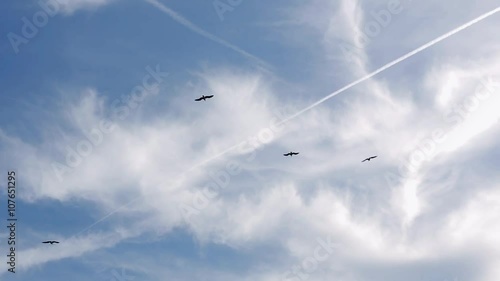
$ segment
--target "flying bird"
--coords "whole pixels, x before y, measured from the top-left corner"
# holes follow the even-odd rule
[[[290,152],[282,155],[286,156],[290,156],[297,155],[300,153],[298,152]]]
[[[372,159],[376,158],[378,156],[373,156],[369,157],[363,160],[362,162],[369,161]]]
[[[41,243],[47,243],[45,244],[49,243],[52,244],[56,243],[60,243],[57,241],[45,241]]]
[[[197,101],[202,101],[200,100],[206,101],[204,100],[209,99],[213,97],[215,95],[208,95],[210,96],[201,95],[203,96],[194,100]]]

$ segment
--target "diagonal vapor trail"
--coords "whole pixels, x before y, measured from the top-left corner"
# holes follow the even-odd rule
[[[140,197],[138,197],[134,199],[112,211],[106,215],[102,217],[101,218],[74,235],[76,237],[88,230],[89,230],[96,225],[105,220],[109,217],[116,213],[121,209],[131,204],[140,199],[142,198]]]
[[[390,62],[374,71],[359,79],[328,95],[303,109],[277,123],[279,125],[289,122],[289,121],[323,103],[333,97],[361,83],[386,70],[410,58],[427,49],[440,42],[465,29],[487,18],[500,11],[500,7],[499,7],[478,17],[448,32],[425,44]],[[190,170],[191,170],[210,162],[218,158],[237,147],[245,143],[243,142],[233,146],[193,166]]]
[[[406,60],[427,49],[440,42],[465,29],[487,18],[500,11],[500,7],[499,7],[478,17],[464,24],[441,36],[402,56],[390,62],[385,65],[361,78],[328,95],[305,108],[281,121],[277,124],[283,124],[308,111],[323,103],[329,99],[359,84],[388,69]]]
[[[187,28],[200,35],[206,38],[222,45],[252,60],[269,72],[269,69],[272,69],[272,66],[268,63],[261,59],[234,45],[218,37],[199,27],[181,15],[161,3],[157,0],[143,0],[146,2],[154,6],[169,16],[174,20]]]
[[[464,24],[441,36],[433,40],[389,63],[385,65],[365,76],[349,84],[325,97],[285,119],[279,122],[278,124],[283,124],[321,104],[331,98],[378,74],[407,59],[425,50],[438,43],[463,30],[487,18],[500,11],[500,6]],[[79,234],[93,227],[99,223],[105,220],[124,207],[144,197],[140,197],[132,200],[106,215],[97,221],[78,233]],[[212,157],[193,166],[189,171],[193,170],[197,167],[202,166],[222,156],[245,142],[242,143],[235,145]],[[157,2],[156,0],[144,0],[151,3]],[[167,7],[168,12],[170,11]]]

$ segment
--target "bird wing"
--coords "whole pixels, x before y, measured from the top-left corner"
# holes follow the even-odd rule
[[[60,243],[57,241],[53,241],[53,243]]]
[[[195,101],[201,101],[203,98],[200,97],[200,98],[195,99]]]
[[[207,98],[211,98],[215,96],[213,95],[208,95],[210,96],[204,96]]]
[[[41,242],[44,243],[50,243],[50,241],[43,241],[45,242]]]
[[[367,159],[365,159],[361,162],[364,162],[368,160],[368,157]]]
[[[373,157],[369,157],[372,159],[377,158],[377,156],[371,156]]]

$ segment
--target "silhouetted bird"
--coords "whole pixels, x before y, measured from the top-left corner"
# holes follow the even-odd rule
[[[197,101],[202,101],[200,100],[206,101],[204,100],[209,99],[213,97],[215,95],[208,95],[210,96],[201,95],[203,96],[194,100]]]
[[[286,156],[290,156],[297,155],[300,153],[298,152],[290,152],[282,155]]]
[[[60,243],[58,241],[45,241],[41,243],[51,243],[49,244]]]
[[[371,156],[373,157],[369,157],[363,160],[362,162],[369,161],[372,159],[376,158],[378,156]]]

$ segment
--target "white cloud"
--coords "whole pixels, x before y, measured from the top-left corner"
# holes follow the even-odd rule
[[[89,131],[110,114],[109,103],[94,90],[87,90],[78,102],[64,105],[69,114],[56,113],[70,120],[44,129],[46,137],[40,143],[31,144],[2,132],[3,152],[23,172],[26,184],[25,199],[33,201],[50,198],[66,202],[72,199],[83,199],[98,206],[97,215],[105,215],[131,200],[144,198],[122,208],[116,215],[126,220],[128,232],[91,247],[92,237],[70,240],[82,245],[66,249],[61,254],[42,256],[37,248],[25,252],[31,257],[26,267],[115,245],[123,239],[148,234],[162,235],[177,227],[185,227],[202,243],[218,243],[239,251],[262,245],[273,245],[283,251],[275,263],[256,262],[254,271],[242,279],[272,280],[313,252],[317,238],[331,236],[339,246],[338,250],[309,280],[325,280],[338,273],[346,280],[401,280],[404,271],[410,280],[418,280],[415,271],[425,276],[445,274],[451,266],[460,275],[481,278],[481,274],[491,275],[483,281],[494,280],[499,253],[498,244],[498,183],[489,171],[458,160],[464,156],[476,153],[485,166],[491,161],[476,140],[481,136],[498,136],[498,91],[494,92],[484,105],[464,120],[463,126],[452,129],[443,117],[448,107],[468,96],[477,77],[491,77],[492,81],[500,81],[498,70],[500,49],[497,38],[492,38],[487,60],[478,60],[474,67],[452,56],[446,56],[447,46],[434,46],[435,57],[415,57],[404,64],[414,63],[422,72],[406,73],[397,68],[382,77],[375,77],[290,122],[274,141],[243,153],[237,149],[221,154],[226,149],[257,134],[267,126],[281,105],[280,92],[264,76],[227,70],[207,71],[199,74],[200,81],[178,92],[159,114],[141,120],[152,104],[161,100],[163,92],[151,97],[112,132],[104,135],[102,143],[93,147],[93,152],[59,182],[51,166],[52,161],[65,162],[67,146],[74,148],[85,137],[81,131]],[[361,3],[346,0],[329,7],[309,5],[301,21],[311,25],[320,35],[314,43],[323,44],[325,57],[338,56],[338,50],[331,50],[340,39],[356,43],[352,30],[360,28],[367,10]],[[229,176],[229,183],[187,224],[177,207],[182,203],[191,204],[207,184],[214,183],[209,173],[224,171],[230,161],[240,164],[242,171],[236,176]],[[433,154],[414,166],[413,175],[393,184],[386,181],[385,174],[403,167],[402,160],[410,159],[437,127],[450,132],[447,141],[436,145]],[[347,76],[356,78],[369,73],[371,61],[366,46],[358,44],[360,55]],[[195,103],[193,93],[208,90],[216,97],[204,103]],[[165,272],[185,276],[174,268],[162,269],[145,262],[156,277]],[[241,276],[204,268],[203,274],[213,274],[223,280]],[[283,158],[282,153],[291,150],[301,151],[298,158]],[[478,259],[477,272],[461,264],[473,265],[470,256]],[[374,154],[380,156],[372,162],[360,163],[363,158]],[[114,227],[121,225],[111,217],[107,223]],[[490,139],[489,147],[498,151],[498,144]],[[299,109],[309,105],[303,101],[296,101]],[[408,76],[411,83],[397,83]],[[59,133],[59,127],[70,128],[63,134]],[[208,164],[203,160],[219,154]],[[464,35],[460,40],[474,40]],[[248,157],[256,150],[255,158]]]

